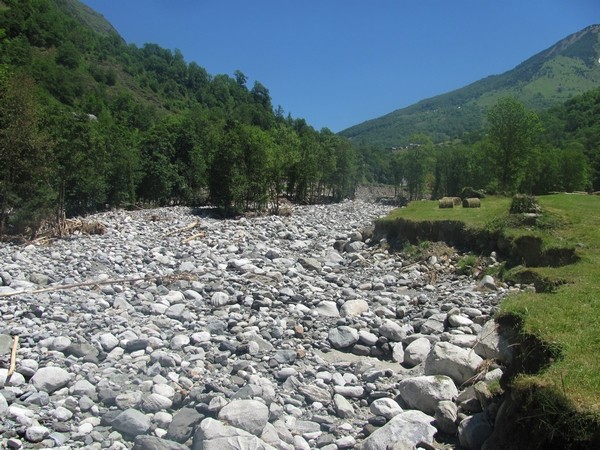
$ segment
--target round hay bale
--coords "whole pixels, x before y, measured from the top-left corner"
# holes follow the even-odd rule
[[[448,197],[444,197],[439,200],[439,208],[453,208],[455,203],[454,202],[452,198]]]
[[[481,202],[479,198],[467,198],[462,201],[462,206],[465,208],[478,208],[481,206]]]
[[[454,204],[454,206],[460,206],[462,202],[462,201],[461,197],[448,197],[451,198]]]

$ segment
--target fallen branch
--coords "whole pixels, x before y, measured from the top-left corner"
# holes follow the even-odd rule
[[[189,274],[185,273],[178,275],[158,275],[120,279],[110,279],[99,281],[90,281],[79,283],[59,285],[49,287],[30,291],[26,290],[11,292],[0,293],[0,298],[7,297],[11,297],[24,294],[31,295],[50,292],[73,289],[81,287],[97,286],[115,284],[125,284],[140,281],[152,281],[160,278],[176,280],[179,279],[189,278]]]
[[[413,263],[403,266],[399,269],[403,272],[406,271],[411,268],[420,264],[421,264],[422,261],[418,261]]]
[[[197,219],[196,221],[182,228],[177,229],[172,231],[165,234],[165,236],[169,236],[183,232],[190,230],[197,226],[199,223],[199,221]]]
[[[187,238],[182,240],[182,243],[187,243],[197,238],[201,238],[206,236],[206,234],[205,232],[201,232],[196,234],[195,234]]]
[[[14,336],[13,339],[13,343],[10,360],[9,370],[8,370],[5,383],[9,382],[12,375],[15,372],[16,368],[16,354],[19,340],[19,336]]]

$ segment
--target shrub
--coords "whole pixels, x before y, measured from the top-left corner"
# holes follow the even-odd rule
[[[467,254],[459,259],[456,264],[456,273],[460,275],[472,275],[474,270],[478,264],[478,257],[472,254]]]
[[[476,190],[471,187],[467,186],[468,187],[465,187],[461,190],[460,195],[461,199],[472,198],[485,198],[485,195],[482,191]]]
[[[541,208],[537,201],[535,197],[530,195],[517,194],[513,198],[511,203],[510,210],[509,210],[511,214],[521,214],[532,213],[537,214],[541,213]]]

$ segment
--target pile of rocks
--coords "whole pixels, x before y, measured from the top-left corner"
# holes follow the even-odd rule
[[[344,449],[429,448],[438,441],[456,442],[457,435],[464,448],[479,448],[491,431],[496,407],[488,385],[498,379],[510,355],[490,320],[501,297],[510,291],[487,280],[488,290],[466,277],[454,275],[454,258],[434,258],[412,266],[385,250],[385,245],[370,245],[368,226],[373,219],[387,213],[390,207],[360,202],[347,202],[335,205],[296,207],[291,217],[268,217],[222,221],[201,216],[197,227],[187,226],[200,218],[186,208],[98,214],[95,218],[107,226],[103,236],[76,235],[45,246],[1,246],[0,251],[0,363],[0,415],[0,448],[172,449]],[[15,373],[6,380],[14,336],[19,336]]]

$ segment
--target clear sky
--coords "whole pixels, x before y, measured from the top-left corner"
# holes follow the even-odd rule
[[[325,127],[337,132],[351,126],[383,115],[421,100],[459,88],[489,75],[503,73],[567,36],[590,25],[600,23],[600,0],[82,0],[107,18],[129,44],[155,43],[165,48],[181,50],[187,62],[195,61],[212,75],[242,71],[248,78],[250,88],[256,79],[269,89],[274,106],[280,105],[295,118],[303,118],[317,129]]]

